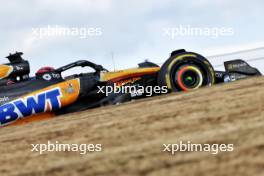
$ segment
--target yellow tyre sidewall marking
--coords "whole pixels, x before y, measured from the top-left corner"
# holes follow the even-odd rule
[[[170,74],[172,66],[177,62],[184,59],[186,57],[192,57],[196,58],[197,56],[193,54],[183,54],[185,55],[181,55],[177,57],[169,64],[167,72],[165,76],[167,86],[169,90],[172,90],[172,87],[170,78]]]

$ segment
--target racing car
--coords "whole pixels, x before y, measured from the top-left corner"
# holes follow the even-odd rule
[[[148,61],[138,64],[138,67],[119,71],[110,72],[102,66],[86,60],[80,60],[56,69],[49,67],[44,67],[38,70],[34,76],[30,76],[30,66],[28,61],[22,58],[23,52],[17,52],[8,56],[9,63],[0,65],[0,126],[21,124],[30,122],[54,117],[54,116],[112,104],[118,104],[140,98],[147,97],[149,92],[143,90],[150,87],[156,90],[151,96],[159,95],[163,93],[187,91],[214,84],[234,81],[249,77],[262,75],[257,69],[252,67],[243,60],[232,60],[224,63],[225,71],[215,71],[212,65],[206,58],[199,54],[181,49],[172,52],[169,58],[160,66],[154,63]],[[63,77],[61,73],[76,67],[89,67],[94,70],[87,73],[81,73]],[[115,91],[116,87],[120,89],[124,87],[132,87],[134,88],[131,92]],[[112,92],[108,92],[110,87]]]

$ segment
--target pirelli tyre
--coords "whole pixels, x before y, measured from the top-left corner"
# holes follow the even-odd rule
[[[210,86],[215,83],[215,75],[214,70],[212,66],[208,60],[204,57],[196,53],[190,52],[180,51],[182,52],[176,52],[176,54],[172,54],[170,58],[163,64],[158,74],[158,84],[161,86],[167,86],[169,91],[177,92],[178,91],[186,91],[199,88],[203,86]]]

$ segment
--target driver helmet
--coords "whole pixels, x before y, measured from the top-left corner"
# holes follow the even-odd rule
[[[42,75],[46,73],[54,72],[55,70],[55,68],[47,66],[48,67],[43,67],[39,69],[36,73],[36,76],[38,76]]]

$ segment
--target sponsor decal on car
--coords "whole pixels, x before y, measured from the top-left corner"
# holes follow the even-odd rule
[[[3,96],[5,97],[0,97],[0,103],[9,101],[9,97]]]
[[[238,63],[236,64],[232,64],[228,65],[228,69],[231,70],[243,67],[246,67],[247,65],[247,63]]]
[[[38,94],[25,97],[26,98],[20,98],[9,103],[3,104],[5,105],[0,106],[0,122],[1,126],[9,124],[9,123],[17,120],[17,119],[32,115],[34,114],[41,113],[58,109],[61,107],[61,103],[60,98],[62,95],[60,88],[56,88],[46,91],[44,91]]]
[[[140,77],[134,77],[136,78],[131,78],[123,80],[116,82],[116,86],[121,86],[131,83],[132,84],[137,81],[141,79]]]
[[[18,122],[26,121],[30,119],[29,121],[34,121],[34,119],[41,118],[41,115],[44,113],[53,112],[63,107],[70,105],[78,99],[80,91],[80,79],[71,79],[73,80],[68,80],[45,88],[31,93],[27,95],[21,97],[10,102],[4,104],[0,106],[0,126],[5,126],[13,123],[13,122],[17,123]],[[27,118],[34,116],[33,119]]]

